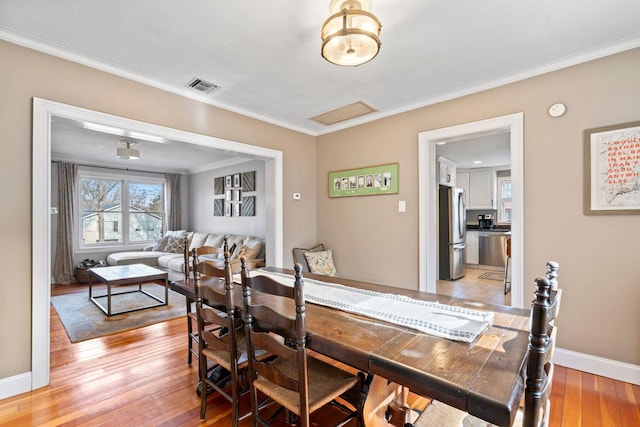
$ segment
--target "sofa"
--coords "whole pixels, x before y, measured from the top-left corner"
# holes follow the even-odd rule
[[[106,261],[108,266],[135,264],[145,264],[167,272],[169,280],[173,281],[185,279],[185,270],[185,261],[191,264],[191,249],[207,246],[221,249],[218,254],[209,254],[198,257],[202,260],[206,260],[221,268],[224,268],[224,256],[222,252],[223,240],[226,235],[231,255],[232,272],[239,272],[241,268],[240,263],[240,256],[245,255],[247,267],[251,269],[265,266],[265,240],[261,237],[243,235],[219,233],[197,232],[180,230],[176,231],[168,231],[163,238],[139,251],[116,252],[108,255]]]

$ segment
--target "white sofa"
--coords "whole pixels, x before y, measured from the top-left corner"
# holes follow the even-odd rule
[[[247,258],[247,267],[252,268],[264,267],[265,263],[265,239],[260,237],[220,233],[192,232],[182,230],[178,231],[168,231],[163,239],[145,248],[141,251],[118,252],[107,255],[107,266],[135,264],[139,263],[149,265],[168,272],[170,281],[181,280],[185,278],[185,257],[190,262],[191,249],[203,246],[210,246],[222,249],[224,236],[226,235],[229,249],[233,249],[231,256],[232,270],[236,272],[240,271],[240,256],[242,252]],[[224,266],[224,259],[221,255],[205,255],[200,258],[212,261],[222,267]]]

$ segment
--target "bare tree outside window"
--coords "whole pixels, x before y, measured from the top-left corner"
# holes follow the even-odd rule
[[[156,240],[162,237],[164,218],[164,183],[158,182],[135,182],[124,179],[116,179],[85,177],[80,178],[81,246],[99,245],[111,242],[122,244],[136,244]]]
[[[81,182],[81,189],[80,193],[81,201],[82,233],[83,243],[89,243],[111,241],[121,241],[121,233],[117,231],[119,227],[112,224],[122,221],[121,204],[121,191],[122,183],[118,181],[102,179],[83,179]],[[110,224],[111,226],[105,228],[105,224]]]
[[[130,241],[147,241],[161,238],[163,219],[164,195],[164,186],[161,184],[137,183],[129,183],[129,209]]]

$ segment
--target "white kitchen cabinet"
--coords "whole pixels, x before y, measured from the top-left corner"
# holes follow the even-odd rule
[[[440,185],[448,186],[453,187],[456,185],[456,163],[450,160],[443,157],[438,158],[439,171],[439,175],[438,180]]]
[[[469,176],[470,176],[469,172],[456,172],[456,187],[464,189],[463,190],[465,195],[465,199],[468,204],[469,194],[469,184],[470,180]]]
[[[466,264],[479,264],[479,246],[478,231],[472,230],[466,230]]]
[[[496,171],[475,171],[471,170],[469,178],[469,189],[467,201],[467,209],[496,209]]]

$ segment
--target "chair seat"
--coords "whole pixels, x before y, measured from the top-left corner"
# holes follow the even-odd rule
[[[309,412],[311,413],[330,402],[338,395],[343,393],[354,387],[360,381],[357,376],[314,358],[308,357],[309,398]],[[295,414],[300,416],[300,397],[298,393],[277,385],[259,376],[254,382],[254,387]],[[270,363],[287,376],[297,377],[299,367],[282,359],[277,359]]]
[[[494,427],[495,425],[438,401],[433,400],[414,423],[414,427],[441,427],[445,426],[450,427]],[[523,408],[519,407],[517,411],[513,426],[522,426],[523,416]]]
[[[208,347],[203,349],[203,354],[209,359],[226,369],[231,371],[231,365],[230,352],[227,350],[221,350]],[[246,344],[243,331],[238,331],[237,345],[238,349],[237,354],[238,366],[238,370],[241,370],[246,367],[247,361]]]

